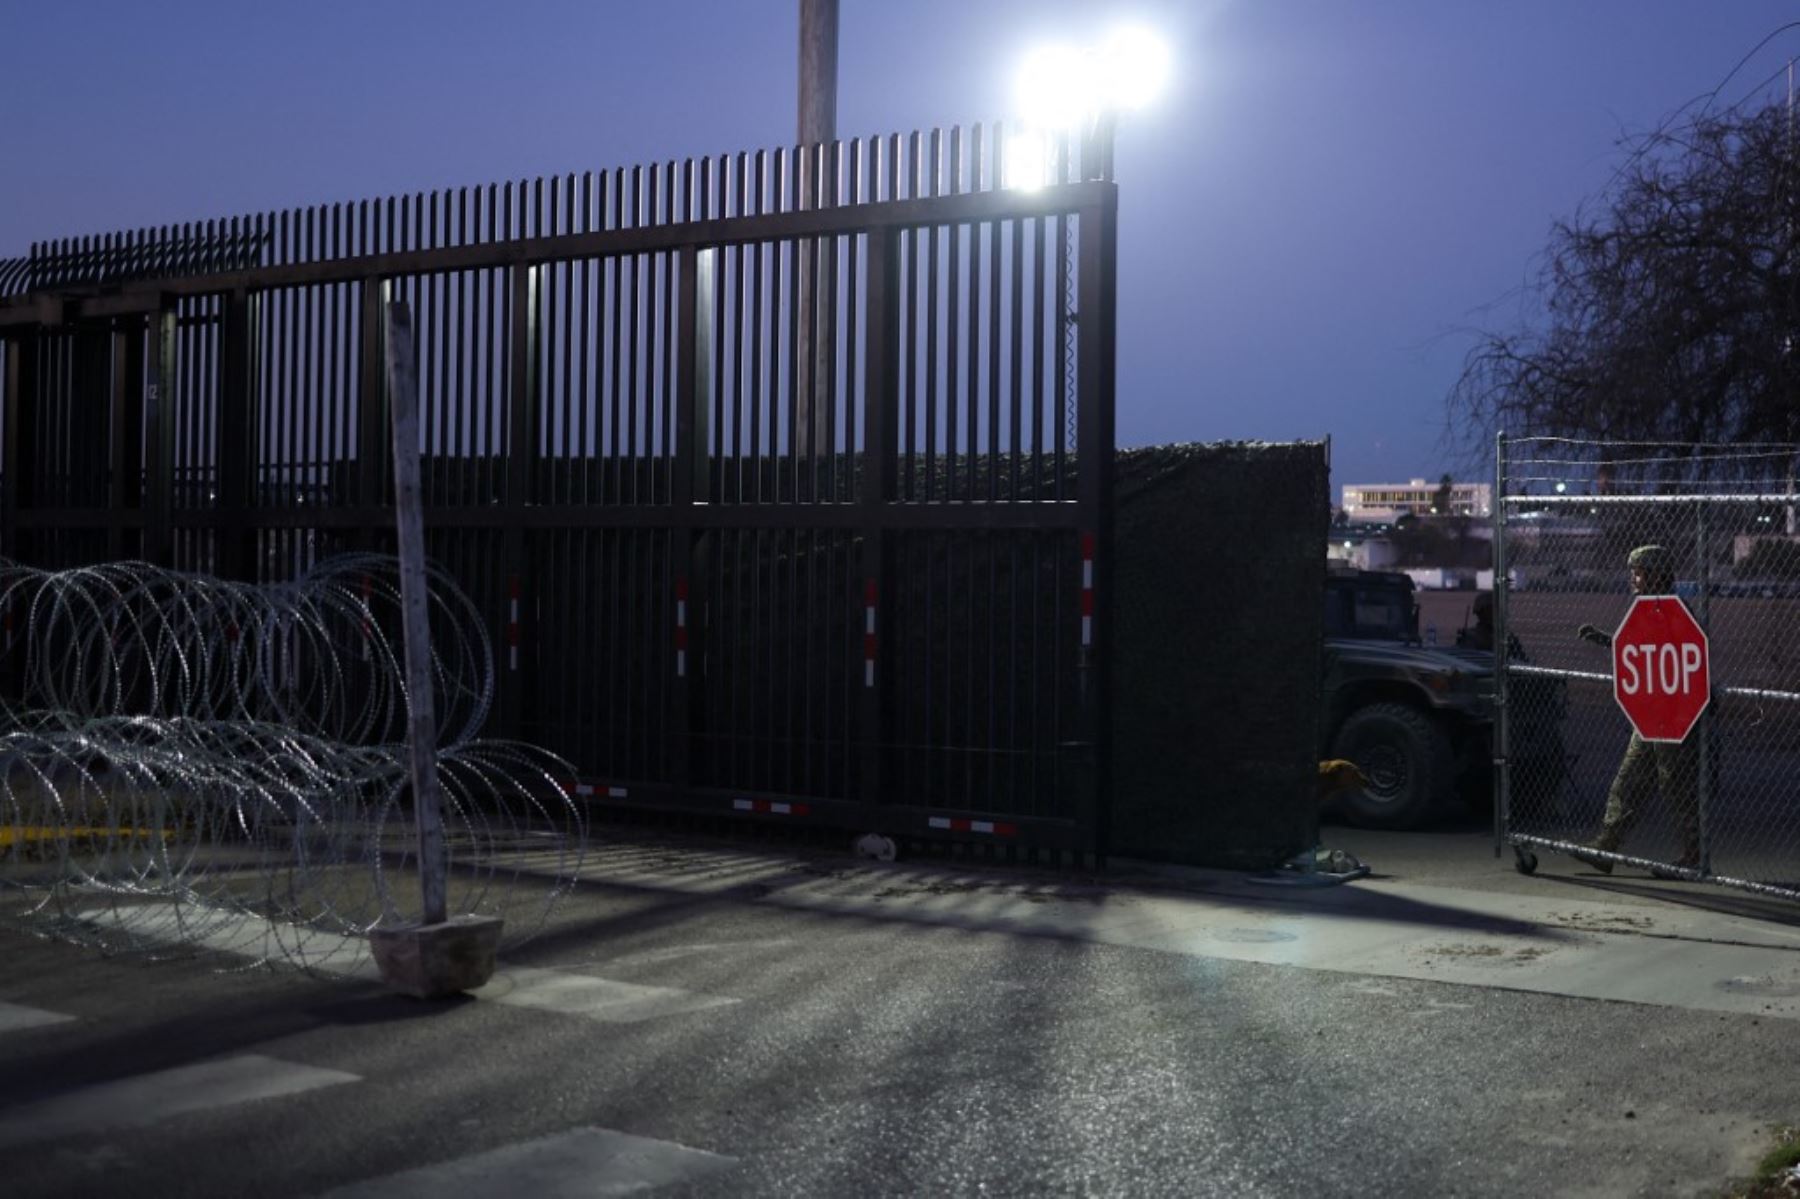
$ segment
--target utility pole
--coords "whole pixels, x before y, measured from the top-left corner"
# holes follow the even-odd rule
[[[802,157],[800,208],[810,208],[815,188],[816,147],[836,141],[836,112],[838,40],[838,0],[799,0],[797,139]],[[821,258],[816,245],[802,244],[795,316],[799,324],[796,346],[797,428],[792,431],[797,457],[823,456],[829,449],[827,410],[831,402],[828,339],[818,336],[819,308],[814,292],[814,275]],[[829,279],[821,280],[826,296],[832,293]]]
[[[838,43],[838,0],[799,0],[799,37],[798,142],[808,145],[835,140]]]

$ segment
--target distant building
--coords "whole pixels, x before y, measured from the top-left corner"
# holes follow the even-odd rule
[[[1404,484],[1346,484],[1341,488],[1342,508],[1351,521],[1390,521],[1402,515],[1426,516],[1433,515],[1488,517],[1492,512],[1492,485],[1488,483],[1466,483],[1451,481],[1448,512],[1438,512],[1440,484],[1417,477]]]

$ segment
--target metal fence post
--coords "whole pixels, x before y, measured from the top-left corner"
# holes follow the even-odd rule
[[[139,465],[144,433],[144,355],[145,325],[138,318],[122,318],[112,334],[111,354],[112,384],[110,395],[108,487],[107,503],[113,514],[108,527],[108,555],[115,561],[143,556],[145,531],[141,522],[135,530],[128,528],[128,514],[135,512],[142,518],[143,478]]]
[[[506,518],[502,534],[502,560],[499,577],[531,580],[522,518],[532,499],[537,445],[538,268],[520,262],[509,269],[508,385],[506,392],[506,474],[503,501]],[[497,693],[500,720],[508,736],[525,737],[524,724],[527,718],[526,680],[538,680],[542,673],[528,668],[518,673],[507,671]],[[529,655],[521,654],[522,661],[529,662]]]
[[[176,364],[177,310],[175,304],[166,304],[151,318],[144,419],[145,521],[142,552],[147,560],[165,568],[173,565],[171,517],[172,507],[174,431],[173,414],[177,383]]]
[[[1495,724],[1493,734],[1492,757],[1493,761],[1494,857],[1502,856],[1504,840],[1510,826],[1510,789],[1508,703],[1508,652],[1509,638],[1506,536],[1507,436],[1503,430],[1496,434],[1494,499],[1492,515],[1494,635],[1495,672],[1494,685]]]
[[[1077,481],[1079,506],[1094,538],[1092,570],[1092,644],[1088,647],[1082,719],[1092,748],[1091,790],[1083,822],[1089,830],[1096,859],[1105,858],[1111,822],[1112,618],[1117,606],[1112,586],[1114,515],[1117,188],[1108,186],[1103,203],[1081,210],[1079,219]]]
[[[385,406],[384,342],[385,308],[389,291],[388,280],[376,275],[361,280],[359,306],[360,336],[360,371],[358,385],[356,506],[361,509],[362,549],[376,551],[385,536],[376,514],[383,504],[384,460],[392,462],[385,433],[387,422]]]
[[[711,319],[717,288],[718,250],[684,246],[678,253],[678,286],[680,301],[676,333],[677,405],[671,502],[677,516],[671,549],[673,609],[668,615],[677,651],[672,708],[676,753],[671,764],[671,783],[684,796],[693,783],[694,758],[703,748],[700,704],[694,679],[700,668],[704,624],[699,615],[706,596],[691,587],[700,555],[696,550],[700,532],[693,520],[696,506],[708,498],[708,415],[713,386],[713,328]]]
[[[1709,810],[1711,799],[1711,766],[1714,705],[1709,702],[1698,724],[1699,738],[1696,791],[1700,868],[1701,874],[1710,874],[1710,843]],[[1707,504],[1702,501],[1695,504],[1695,549],[1698,571],[1697,618],[1702,628],[1710,637],[1710,554],[1706,516]]]
[[[885,506],[894,497],[897,478],[895,451],[898,413],[898,373],[896,367],[900,233],[892,229],[870,234],[865,277],[864,442],[860,489],[863,578],[874,591],[872,609],[884,604],[882,623],[892,629],[895,604]],[[859,732],[861,747],[858,795],[865,803],[879,803],[884,799],[883,759],[890,728],[890,665],[879,653],[863,688]],[[867,597],[852,597],[853,604]],[[861,619],[852,627],[864,627]]]
[[[31,499],[25,475],[33,469],[33,458],[25,444],[33,435],[33,413],[36,383],[34,373],[38,336],[34,330],[28,328],[8,339],[5,376],[1,383],[0,402],[4,403],[4,461],[0,465],[0,552],[17,561],[24,559],[19,542],[19,516],[21,504]]]
[[[21,471],[27,470],[32,456],[24,450],[23,441],[31,433],[30,413],[35,385],[32,372],[38,335],[28,327],[5,341],[5,372],[0,378],[0,421],[4,421],[3,454],[0,458],[0,554],[17,562],[25,560],[19,542],[19,514],[21,498],[29,494],[22,487]],[[11,653],[14,622],[24,615],[10,610],[0,613],[4,628],[0,633],[0,649],[5,650],[5,670],[0,682],[9,698],[22,699],[24,690],[24,653]]]
[[[440,925],[447,921],[447,857],[437,770],[432,658],[430,649],[428,577],[426,573],[419,457],[419,418],[418,383],[412,321],[407,304],[402,300],[386,306],[386,360],[392,427],[397,533],[406,679],[410,776],[413,793],[422,902],[422,925]]]
[[[246,289],[237,287],[223,298],[218,399],[218,504],[212,515],[220,530],[219,561],[223,577],[251,581],[259,574],[255,551],[258,538],[253,512],[260,507],[255,412],[256,389],[252,331],[255,320],[254,302]]]

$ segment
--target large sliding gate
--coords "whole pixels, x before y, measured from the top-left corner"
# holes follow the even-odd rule
[[[392,543],[381,336],[384,303],[407,300],[417,326],[428,549],[490,618],[499,683],[494,733],[536,740],[576,763],[578,793],[606,802],[1080,851],[1100,851],[1107,769],[1107,571],[1112,498],[1115,194],[1104,145],[1057,147],[1055,183],[1007,189],[1001,130],[975,127],[327,206],[46,245],[0,267],[1,541],[6,556],[51,568],[129,557],[237,578],[280,581],[331,553]]]

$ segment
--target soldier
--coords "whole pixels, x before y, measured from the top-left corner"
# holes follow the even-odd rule
[[[1682,742],[1647,742],[1634,731],[1612,782],[1600,831],[1589,846],[1594,850],[1616,854],[1650,796],[1658,791],[1674,811],[1684,849],[1673,865],[1676,871],[1694,871],[1700,867],[1699,820],[1697,794],[1698,738],[1692,735]],[[1633,595],[1673,595],[1676,589],[1673,556],[1661,545],[1644,545],[1632,550],[1627,558]],[[1577,632],[1582,639],[1605,648],[1611,648],[1612,636],[1590,624],[1583,624]],[[1601,857],[1577,852],[1570,855],[1604,873],[1612,872],[1613,863]],[[1680,877],[1669,870],[1655,870],[1658,877]]]
[[[1494,599],[1492,591],[1481,591],[1476,593],[1472,603],[1473,625],[1458,631],[1456,641],[1457,648],[1468,648],[1492,652],[1494,648],[1495,632],[1494,615]],[[1519,638],[1509,630],[1507,637],[1507,652],[1510,660],[1529,662]]]

